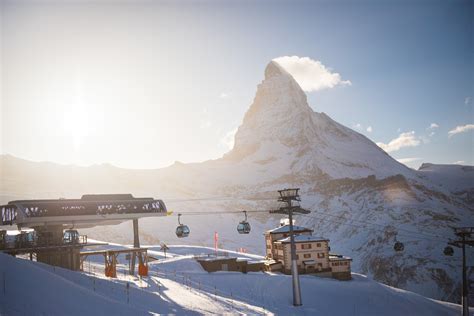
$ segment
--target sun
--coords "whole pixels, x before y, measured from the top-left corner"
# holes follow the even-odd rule
[[[64,126],[64,131],[66,135],[70,137],[75,151],[78,151],[82,145],[84,141],[85,137],[87,137],[89,133],[88,112],[84,104],[80,103],[75,103],[65,109],[63,122]]]

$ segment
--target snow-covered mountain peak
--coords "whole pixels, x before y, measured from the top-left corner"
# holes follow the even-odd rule
[[[279,65],[276,61],[272,60],[267,66],[265,70],[265,79],[267,80],[273,77],[284,76],[291,76],[283,67]]]
[[[290,74],[274,61],[270,61],[265,70],[265,79],[258,85],[256,94],[253,102],[246,113],[242,123],[237,132],[235,138],[235,145],[233,151],[227,155],[228,157],[245,156],[254,152],[267,142],[277,146],[281,143],[285,144],[292,143],[304,134],[304,131],[311,128],[312,124],[311,117],[313,113],[312,109],[308,106],[306,95],[298,84]]]
[[[242,161],[267,165],[272,162],[281,172],[295,174],[299,173],[326,174],[333,178],[358,178],[373,175],[380,177],[409,173],[408,168],[400,164],[388,155],[375,144],[364,136],[336,122],[324,113],[314,112],[308,103],[306,94],[292,76],[275,61],[271,61],[266,67],[264,80],[258,85],[256,95],[243,120],[236,134],[233,150],[224,156],[225,160]],[[274,169],[269,171],[275,175]]]

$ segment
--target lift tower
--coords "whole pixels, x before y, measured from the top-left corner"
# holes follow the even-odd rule
[[[302,306],[301,292],[299,280],[298,268],[297,264],[295,243],[293,229],[293,213],[307,214],[311,212],[302,208],[301,208],[299,203],[301,200],[298,192],[300,188],[290,189],[278,190],[280,196],[277,200],[283,204],[279,209],[275,210],[271,210],[270,213],[284,214],[288,215],[289,221],[289,228],[291,247],[291,270],[292,276],[293,298],[293,306]]]
[[[462,227],[458,228],[455,228],[455,233],[460,239],[455,241],[447,243],[453,246],[458,247],[462,249],[462,316],[469,316],[469,312],[468,295],[469,288],[467,280],[467,275],[466,256],[465,251],[466,245],[474,246],[474,239],[472,239],[474,232],[474,227]]]

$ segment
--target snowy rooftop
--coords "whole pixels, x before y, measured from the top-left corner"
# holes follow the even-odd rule
[[[295,237],[294,235],[295,241],[296,242],[308,242],[325,241],[329,241],[329,239],[322,237],[318,236],[306,235],[296,235]],[[290,237],[289,237],[282,239],[278,240],[278,242],[280,242],[285,243],[290,242]]]
[[[346,256],[340,255],[331,254],[329,255],[329,259],[330,261],[345,260],[352,260],[352,258]]]
[[[274,234],[279,233],[289,233],[289,225],[284,225],[273,229],[266,232],[269,233]],[[293,231],[296,232],[306,231],[310,231],[312,232],[314,230],[307,228],[293,225]]]
[[[235,257],[221,256],[214,256],[206,257],[208,256],[203,256],[201,257],[197,257],[197,260],[200,261],[221,261],[226,260],[224,261],[233,260],[237,261],[239,259]],[[239,260],[242,261],[244,260]]]

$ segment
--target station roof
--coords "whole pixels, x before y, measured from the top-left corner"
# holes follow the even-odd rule
[[[267,233],[273,234],[284,233],[289,233],[290,226],[289,225],[285,225],[267,231]],[[296,232],[313,232],[313,230],[311,229],[300,226],[297,226],[293,225],[293,231]]]
[[[124,221],[145,217],[164,216],[168,215],[166,207],[163,201],[149,197],[137,198],[130,194],[90,194],[82,196],[80,199],[63,199],[65,198],[54,199],[14,200],[5,205],[0,205],[0,226],[17,225],[23,228],[33,228],[37,226],[52,225],[64,225],[68,226],[72,225],[79,228],[90,227],[101,225],[117,224]]]

